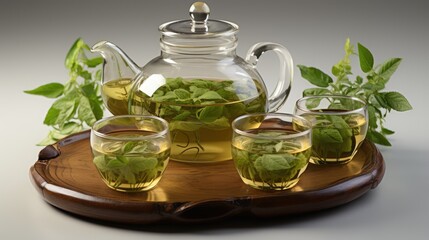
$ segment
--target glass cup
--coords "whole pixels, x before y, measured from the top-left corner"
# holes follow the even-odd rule
[[[299,99],[296,103],[295,110],[295,114],[303,116],[311,122],[313,127],[312,140],[312,154],[310,162],[316,164],[344,164],[350,162],[365,138],[368,126],[368,117],[366,103],[362,100],[358,98],[349,96],[328,95],[324,96],[310,96]]]
[[[128,115],[120,115],[99,120],[92,126],[90,139],[93,156],[93,162],[106,185],[115,190],[125,192],[137,192],[149,190],[154,187],[159,182],[168,163],[170,154],[171,142],[169,133],[168,124],[165,120],[154,116]]]
[[[233,132],[232,143],[232,157],[236,168],[240,176],[244,183],[254,188],[264,190],[283,190],[291,188],[298,183],[300,175],[304,172],[308,164],[311,153],[311,123],[304,118],[292,114],[274,113],[261,113],[244,115],[235,119],[232,123]]]

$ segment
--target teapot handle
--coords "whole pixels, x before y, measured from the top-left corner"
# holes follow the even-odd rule
[[[293,79],[293,61],[291,56],[288,50],[283,46],[279,44],[267,42],[262,42],[254,45],[248,50],[245,60],[255,68],[259,59],[264,52],[272,50],[276,53],[279,58],[280,62],[280,76],[276,86],[272,94],[268,97],[269,107],[269,112],[274,112],[278,110],[285,102],[290,92]]]

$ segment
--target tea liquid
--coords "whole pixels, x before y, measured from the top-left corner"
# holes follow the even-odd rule
[[[93,161],[103,180],[110,188],[120,191],[138,191],[147,190],[153,187],[158,183],[167,164],[169,158],[170,146],[168,142],[162,138],[151,140],[124,140],[127,138],[137,137],[150,134],[146,131],[120,131],[107,134],[107,135],[125,139],[123,140],[109,140],[105,138],[93,137],[91,139],[92,152],[94,157]]]
[[[342,163],[346,163],[350,161],[356,153],[365,138],[367,130],[366,118],[363,114],[354,113],[356,114],[344,115],[336,115],[329,118],[329,119],[324,116],[308,114],[303,116],[313,122],[312,139],[312,156],[310,162],[318,164]],[[337,130],[332,134],[333,129]],[[336,133],[336,138],[332,137]]]
[[[103,84],[102,89],[102,94],[103,100],[108,110],[114,115],[124,115],[128,114],[128,99],[130,90],[132,86],[132,79],[118,79],[120,80],[115,80],[107,82],[108,83]]]
[[[231,139],[232,135],[231,122],[237,117],[246,113],[265,112],[267,106],[265,93],[257,82],[246,82],[241,86],[232,81],[226,80],[182,79],[167,79],[167,84],[159,89],[150,97],[141,92],[133,92],[131,107],[136,114],[150,113],[163,118],[169,122],[172,139],[171,159],[186,162],[210,162],[231,160]]]
[[[235,164],[240,176],[245,183],[257,189],[283,190],[293,187],[299,180],[300,175],[304,172],[308,164],[311,153],[311,146],[309,137],[307,138],[299,137],[295,139],[279,140],[261,139],[238,135],[233,137],[232,146],[232,154]],[[253,130],[248,132],[257,135],[276,136],[286,135],[297,132],[283,129],[273,130],[264,129],[262,130]]]

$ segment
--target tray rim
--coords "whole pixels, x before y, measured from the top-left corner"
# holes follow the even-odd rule
[[[238,215],[252,215],[258,217],[272,217],[305,213],[335,207],[353,201],[372,189],[376,188],[383,178],[385,171],[385,165],[383,157],[377,147],[366,139],[364,143],[372,149],[371,163],[362,168],[362,172],[350,179],[342,179],[323,188],[315,190],[295,192],[287,191],[277,195],[254,196],[222,198],[210,198],[197,201],[167,202],[162,201],[140,202],[126,202],[109,199],[99,196],[93,196],[51,183],[45,178],[42,169],[47,166],[48,161],[61,155],[61,147],[88,138],[91,131],[87,130],[69,136],[52,145],[48,145],[39,152],[38,160],[29,168],[30,180],[36,189],[46,202],[60,209],[82,216],[103,221],[125,224],[146,224],[162,222],[173,222],[188,223],[216,221]],[[218,209],[216,213],[195,217],[197,210]],[[308,208],[307,202],[297,203],[300,199],[318,201],[317,206]],[[279,202],[294,202],[293,208],[281,206]],[[343,192],[354,193],[342,198],[338,194]],[[282,208],[279,212],[272,209]],[[267,200],[271,205],[267,208]],[[110,208],[115,205],[115,209]]]

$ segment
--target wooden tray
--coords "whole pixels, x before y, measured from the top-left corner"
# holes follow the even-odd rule
[[[43,149],[39,154],[39,159],[30,170],[32,182],[45,201],[54,206],[69,212],[94,219],[125,224],[144,224],[162,222],[180,222],[184,223],[214,221],[238,215],[252,215],[258,217],[270,217],[304,213],[333,207],[347,203],[361,196],[378,185],[383,178],[385,167],[382,155],[372,143],[365,141],[354,159],[346,165],[334,166],[318,166],[310,164],[297,185],[290,190],[271,192],[256,190],[244,185],[238,175],[231,161],[212,164],[189,164],[170,161],[162,179],[154,189],[141,193],[122,193],[109,189],[102,181],[93,164],[89,141],[89,130],[71,136]]]

